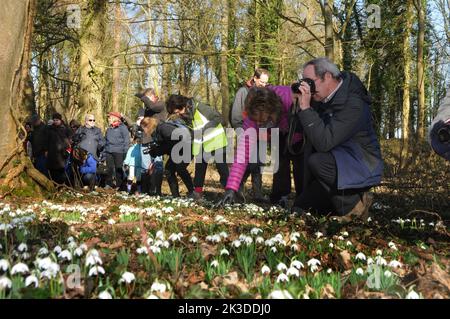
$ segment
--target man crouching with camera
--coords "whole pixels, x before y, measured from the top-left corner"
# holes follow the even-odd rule
[[[356,75],[348,72],[340,72],[336,65],[326,58],[319,58],[306,63],[303,68],[303,80],[299,86],[299,102],[300,110],[298,116],[306,137],[305,156],[305,191],[295,199],[293,211],[299,213],[311,208],[325,214],[332,213],[334,219],[344,223],[349,222],[355,218],[366,219],[372,202],[372,196],[369,192],[370,188],[380,183],[382,174],[383,166],[379,143],[373,127],[372,118],[370,107],[371,100],[365,87]]]
[[[436,153],[444,158],[448,161],[450,161],[450,86],[447,90],[447,95],[441,103],[436,116],[433,120],[430,127],[429,132],[428,139],[431,146]]]

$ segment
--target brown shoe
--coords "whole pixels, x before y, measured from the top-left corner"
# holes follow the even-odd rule
[[[372,194],[368,192],[364,192],[362,198],[362,200],[358,201],[358,202],[352,210],[344,216],[340,216],[332,217],[332,220],[335,220],[341,223],[348,223],[356,219],[367,220],[369,211],[370,206],[371,207],[373,199],[373,194]]]

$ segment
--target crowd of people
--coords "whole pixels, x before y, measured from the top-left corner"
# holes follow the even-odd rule
[[[172,196],[180,196],[178,177],[184,182],[190,197],[201,202],[209,158],[213,158],[225,193],[218,204],[223,205],[246,199],[243,186],[250,175],[252,180],[253,201],[277,204],[286,208],[291,191],[291,169],[295,187],[295,200],[290,212],[297,215],[311,210],[325,214],[331,213],[339,220],[346,221],[367,216],[372,200],[370,189],[380,183],[383,169],[380,145],[373,127],[369,94],[360,79],[353,73],[342,71],[326,57],[307,62],[300,71],[302,79],[290,86],[268,85],[270,74],[266,69],[256,69],[253,77],[238,90],[231,110],[230,121],[237,134],[235,158],[244,160],[227,162],[226,156],[230,146],[222,115],[214,108],[194,99],[181,95],[170,95],[166,101],[161,101],[152,88],[136,94],[143,104],[134,122],[117,112],[108,112],[108,126],[104,135],[95,124],[95,118],[91,113],[85,116],[83,125],[73,120],[67,127],[60,114],[55,113],[47,124],[36,115],[32,115],[26,126],[28,131],[27,148],[36,168],[55,182],[92,189],[99,187],[153,195],[162,195],[161,186],[165,176]],[[274,174],[270,196],[263,195],[262,168],[265,162],[258,141],[261,137],[268,139],[273,129],[279,131],[278,169]],[[195,167],[193,179],[187,168],[195,157]],[[269,134],[246,134],[252,130],[262,130]],[[249,160],[256,149],[257,162]],[[174,149],[181,150],[176,159]]]

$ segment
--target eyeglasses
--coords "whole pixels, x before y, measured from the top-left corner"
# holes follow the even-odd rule
[[[95,122],[95,119],[88,119],[89,122]]]

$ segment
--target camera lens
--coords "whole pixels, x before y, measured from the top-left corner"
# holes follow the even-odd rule
[[[439,141],[442,143],[450,143],[450,126],[445,126],[440,129],[439,129],[437,134],[438,134]]]

